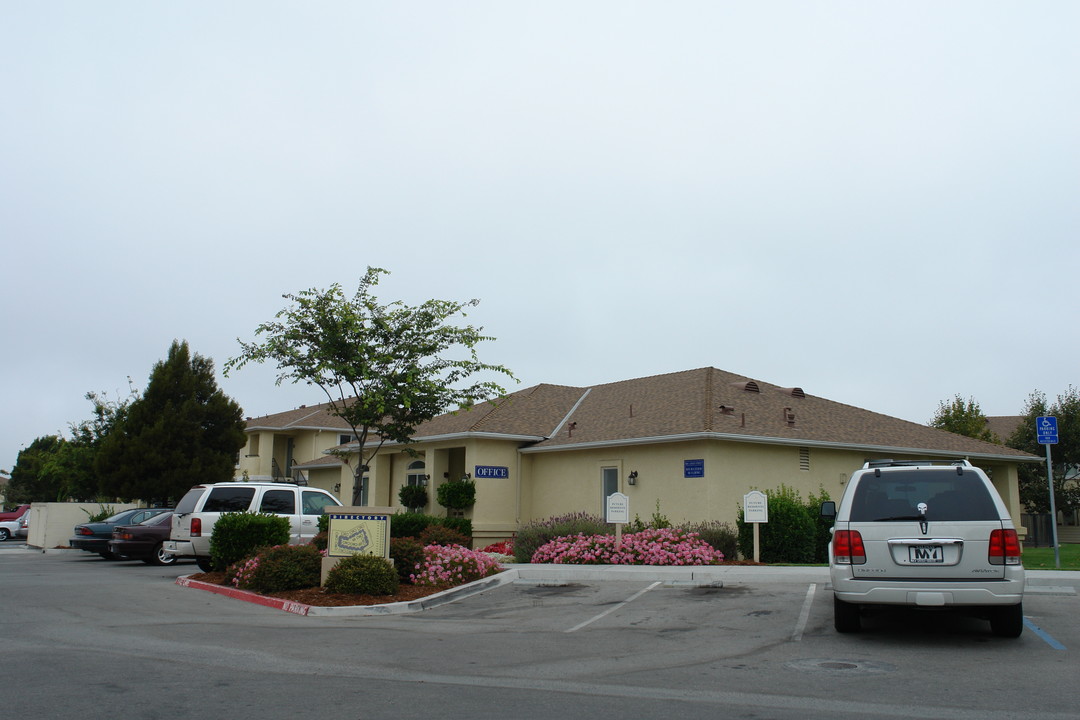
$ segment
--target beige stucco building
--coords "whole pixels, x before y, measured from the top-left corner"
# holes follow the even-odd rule
[[[1036,456],[813,396],[798,388],[782,388],[710,367],[583,388],[541,384],[461,412],[440,416],[420,426],[408,448],[387,443],[370,462],[358,487],[353,480],[358,455],[348,427],[323,404],[248,420],[248,446],[242,451],[237,476],[254,480],[294,478],[336,493],[346,505],[399,506],[398,491],[405,484],[426,485],[431,515],[446,512],[434,502],[438,484],[467,475],[477,483],[476,505],[465,513],[472,519],[477,546],[512,535],[523,522],[573,512],[603,515],[606,495],[618,491],[628,495],[631,514],[647,520],[658,509],[673,522],[715,520],[733,523],[744,495],[751,489],[772,489],[784,484],[806,495],[824,490],[838,499],[851,472],[869,458],[964,458],[989,471],[1019,527],[1021,514],[1017,481],[1017,464],[1041,460]]]

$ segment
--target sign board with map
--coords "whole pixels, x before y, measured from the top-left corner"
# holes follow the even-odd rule
[[[390,527],[390,518],[395,512],[393,508],[385,507],[346,507],[325,508],[329,519],[327,554],[322,563],[322,582],[325,583],[327,573],[334,567],[341,558],[359,554],[371,555],[389,559]]]
[[[358,507],[340,507],[326,510],[329,517],[328,548],[328,557],[345,557],[358,554],[374,555],[389,558],[390,517],[394,512],[392,508]]]

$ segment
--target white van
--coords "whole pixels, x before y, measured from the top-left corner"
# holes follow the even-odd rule
[[[326,506],[342,506],[339,500],[325,490],[286,483],[252,482],[227,482],[193,486],[173,509],[170,539],[163,544],[164,551],[182,558],[193,558],[204,572],[211,570],[210,541],[214,525],[221,514],[232,512],[262,512],[289,518],[291,523],[290,544],[297,544],[309,541],[318,531],[318,521]]]
[[[833,536],[830,545],[830,575],[834,593],[834,625],[838,632],[859,632],[862,610],[873,606],[900,605],[929,608],[964,607],[988,619],[995,635],[1017,638],[1022,632],[1025,577],[1018,535],[1008,511],[987,475],[967,461],[881,461],[870,461],[852,475],[838,508],[831,502],[822,503],[821,515],[834,518]]]

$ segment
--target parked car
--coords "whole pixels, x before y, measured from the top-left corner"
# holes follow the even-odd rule
[[[118,513],[100,522],[93,522],[76,525],[74,529],[74,536],[69,541],[69,547],[99,554],[106,559],[116,558],[108,549],[108,545],[112,537],[112,529],[119,525],[128,525],[137,524],[157,515],[172,511],[167,508],[141,508],[128,510]]]
[[[1023,597],[1025,577],[1017,531],[1003,502],[987,475],[965,459],[941,465],[927,460],[900,462],[887,460],[869,462],[851,476],[838,508],[831,502],[822,503],[822,516],[835,518],[830,551],[830,573],[834,594],[834,625],[838,632],[859,632],[862,610],[879,606],[910,606],[920,608],[966,608],[989,620],[995,635],[1017,638],[1023,631]]]
[[[6,541],[11,538],[20,536],[22,534],[21,529],[21,525],[26,519],[29,513],[28,511],[24,511],[23,515],[17,518],[0,521],[0,541]]]
[[[310,540],[318,531],[318,520],[327,506],[341,507],[340,501],[327,491],[317,488],[299,486],[287,483],[255,482],[227,482],[193,486],[174,508],[170,540],[164,543],[164,550],[181,558],[193,558],[204,572],[212,568],[209,546],[214,525],[222,513],[247,511],[273,514],[289,518],[291,523],[290,543],[296,544]]]
[[[115,526],[112,530],[112,536],[107,547],[109,552],[115,557],[125,559],[138,559],[148,564],[165,566],[175,564],[177,560],[176,556],[164,551],[163,543],[169,539],[173,513],[169,511],[154,516],[138,524],[133,525]]]
[[[29,521],[30,513],[28,509],[23,515],[19,521],[19,526],[18,535],[22,538],[27,538],[29,534]]]
[[[15,510],[10,511],[0,512],[0,522],[19,519],[32,507],[28,504],[19,505]]]

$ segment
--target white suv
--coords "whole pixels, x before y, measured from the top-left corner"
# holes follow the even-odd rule
[[[164,551],[182,558],[194,558],[202,571],[211,570],[210,551],[209,547],[214,525],[223,512],[262,512],[290,518],[291,524],[290,544],[297,544],[310,540],[318,531],[318,520],[327,506],[341,506],[341,502],[328,492],[319,488],[303,487],[287,483],[247,482],[227,482],[194,486],[188,491],[173,511],[170,539],[163,544]]]
[[[834,594],[834,625],[838,632],[858,632],[861,627],[861,605],[902,605],[920,607],[972,607],[988,619],[995,635],[1018,638],[1023,628],[1022,603],[1025,579],[1018,536],[1006,507],[985,473],[964,460],[940,464],[927,460],[897,462],[884,460],[868,462],[852,475],[838,507],[830,501],[822,504],[821,515],[835,518],[830,553],[830,573]]]

